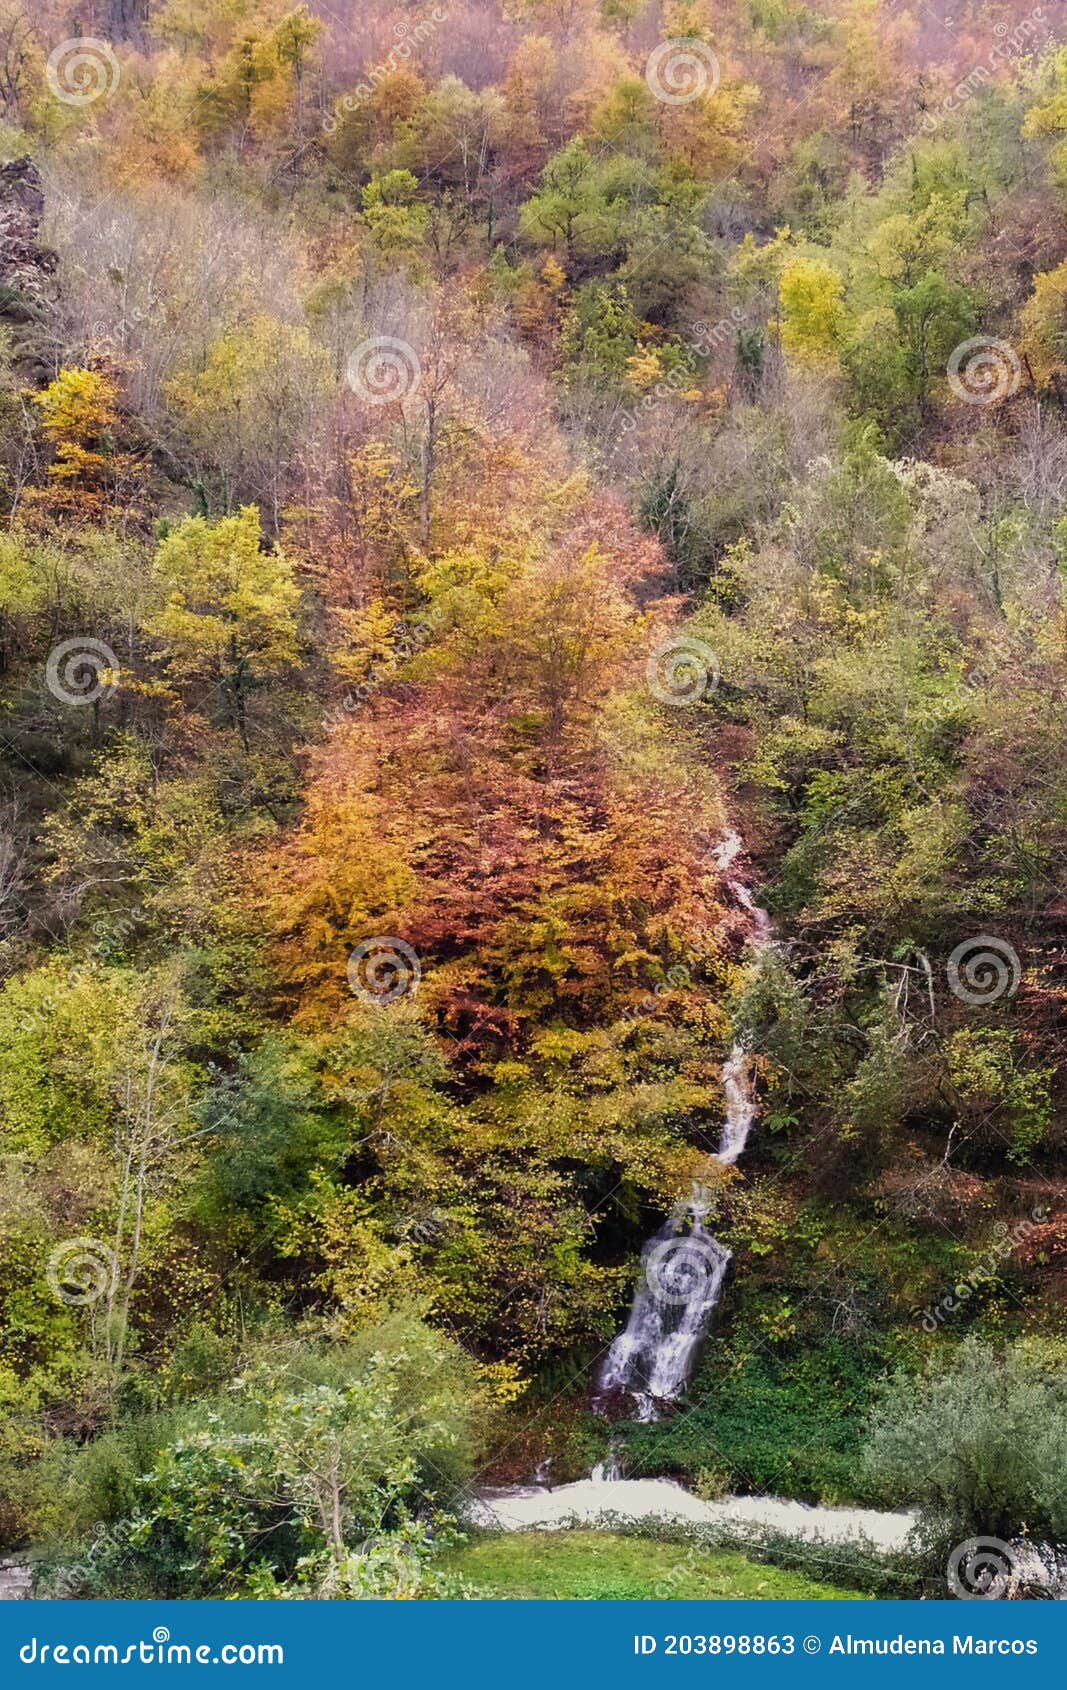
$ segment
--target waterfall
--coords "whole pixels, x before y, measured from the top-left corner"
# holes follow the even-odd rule
[[[606,1459],[595,1464],[591,1470],[590,1479],[593,1484],[614,1483],[622,1479],[622,1471],[618,1451],[618,1441],[612,1437]]]
[[[633,1397],[638,1421],[656,1420],[659,1404],[677,1401],[684,1391],[719,1297],[732,1254],[704,1226],[710,1205],[706,1188],[696,1184],[685,1201],[677,1205],[663,1227],[646,1242],[641,1254],[639,1278],[626,1326],[611,1344],[598,1379],[596,1405],[601,1407],[614,1392],[626,1391]],[[726,1109],[716,1158],[725,1165],[733,1165],[743,1152],[755,1117],[755,1093],[749,1054],[741,1043],[735,1043],[722,1070]],[[730,830],[714,855],[731,893],[751,918],[751,948],[762,949],[770,940],[770,918],[754,902],[746,886],[729,872],[742,846],[740,835]]]

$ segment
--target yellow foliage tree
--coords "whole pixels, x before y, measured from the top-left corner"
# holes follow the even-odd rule
[[[841,277],[830,265],[817,258],[798,257],[783,268],[779,288],[782,315],[780,329],[783,346],[800,362],[824,367],[837,365],[837,349],[845,322],[845,312],[842,298],[844,285]]]
[[[211,523],[200,517],[187,518],[160,544],[155,570],[167,596],[163,608],[146,622],[146,632],[163,642],[171,675],[184,680],[205,680],[220,690],[247,752],[248,746],[247,702],[251,692],[297,663],[299,653],[297,615],[300,594],[290,564],[278,549],[263,550],[258,509],[249,505],[236,516]]]
[[[112,451],[118,394],[115,384],[101,372],[65,366],[47,388],[32,397],[41,414],[41,429],[53,446],[55,455],[48,474],[57,480],[97,483],[103,478],[107,458]]]
[[[1054,270],[1040,274],[1035,278],[1033,294],[1021,312],[1022,345],[1036,385],[1042,388],[1057,388],[1067,375],[1067,260]]]

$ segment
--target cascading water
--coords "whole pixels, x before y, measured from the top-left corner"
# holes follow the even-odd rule
[[[642,1249],[639,1279],[626,1327],[611,1344],[599,1376],[597,1398],[602,1405],[613,1393],[624,1391],[634,1397],[637,1420],[657,1419],[657,1404],[675,1402],[683,1392],[719,1297],[731,1256],[704,1226],[710,1205],[707,1190],[698,1184]],[[735,1044],[723,1069],[726,1110],[717,1156],[722,1164],[733,1165],[743,1152],[755,1117],[755,1096],[749,1054],[741,1044]],[[743,844],[739,835],[731,830],[716,853],[716,862],[731,893],[752,918],[752,948],[763,948],[770,939],[770,918],[755,904],[746,886],[728,873]]]
[[[696,1192],[670,1216],[665,1226],[647,1242],[642,1252],[640,1277],[625,1330],[614,1340],[601,1370],[598,1389],[601,1399],[623,1389],[633,1396],[639,1421],[657,1418],[656,1401],[674,1401],[682,1392],[720,1291],[731,1255],[704,1227],[701,1217],[702,1194]]]

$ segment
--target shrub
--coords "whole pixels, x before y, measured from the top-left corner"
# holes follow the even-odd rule
[[[992,1536],[1008,1541],[1024,1536],[1050,1544],[1067,1543],[1067,1494],[1062,1483],[1067,1461],[1067,1352],[1060,1346],[1023,1340],[1000,1350],[971,1338],[962,1344],[948,1364],[935,1356],[922,1376],[896,1375],[873,1414],[864,1464],[870,1478],[895,1504],[906,1498],[920,1509],[925,1534],[931,1542],[958,1543],[971,1537]]]
[[[40,1580],[41,1591],[143,1598],[178,1597],[380,1594],[390,1579],[405,1590],[424,1586],[423,1563],[473,1465],[478,1446],[474,1429],[485,1417],[472,1363],[450,1342],[411,1317],[397,1316],[353,1343],[318,1352],[292,1343],[255,1359],[224,1400],[201,1403],[177,1417],[167,1442],[135,1478],[130,1463],[139,1446],[136,1436],[117,1437],[85,1458],[82,1487],[102,1502],[115,1523],[102,1525],[73,1552],[57,1555]],[[115,1521],[116,1500],[128,1510]]]

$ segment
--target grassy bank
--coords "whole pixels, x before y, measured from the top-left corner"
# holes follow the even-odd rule
[[[490,1599],[731,1599],[735,1600],[864,1598],[859,1591],[816,1582],[800,1573],[753,1563],[735,1552],[605,1532],[578,1530],[554,1533],[516,1532],[487,1535],[451,1552],[444,1562],[446,1570],[465,1583],[476,1597]]]

